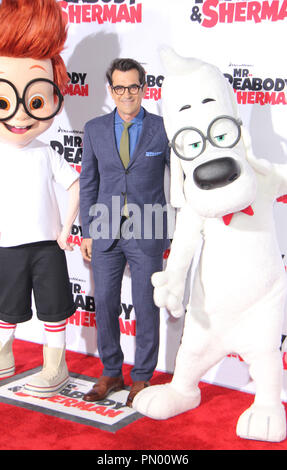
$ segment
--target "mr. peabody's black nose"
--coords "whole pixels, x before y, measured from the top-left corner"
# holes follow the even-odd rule
[[[233,158],[229,157],[220,158],[208,161],[198,166],[195,170],[193,174],[194,182],[200,189],[205,190],[213,189],[223,187],[233,182],[239,177],[241,172],[239,164]]]

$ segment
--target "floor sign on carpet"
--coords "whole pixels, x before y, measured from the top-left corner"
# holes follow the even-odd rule
[[[123,390],[112,393],[104,400],[91,403],[86,402],[82,399],[84,394],[93,386],[96,381],[91,378],[83,375],[70,373],[70,380],[68,385],[58,394],[49,398],[41,398],[30,396],[25,393],[24,386],[30,376],[36,373],[41,367],[34,369],[1,381],[0,392],[0,402],[15,405],[79,423],[89,425],[106,431],[115,432],[142,417],[134,410],[125,406],[126,401],[129,391]]]

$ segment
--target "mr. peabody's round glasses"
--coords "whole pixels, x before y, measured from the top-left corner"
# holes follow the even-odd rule
[[[230,116],[223,115],[218,117],[211,122],[208,127],[206,137],[199,129],[192,127],[185,127],[176,132],[170,144],[175,154],[180,158],[188,161],[192,160],[202,154],[206,147],[206,142],[207,140],[214,146],[218,148],[232,148],[237,144],[241,136],[241,128],[242,122]]]
[[[20,97],[14,84],[8,80],[0,79],[0,121],[6,121],[12,118],[17,112],[20,104],[22,104],[26,113],[32,118],[41,121],[49,120],[59,112],[63,101],[63,97],[59,89],[55,83],[45,78],[41,78],[29,81],[24,89],[22,98]]]
[[[131,84],[133,85],[127,86],[119,86],[121,85],[111,87],[114,92],[118,95],[124,95],[126,88],[131,95],[136,95],[140,92],[138,91],[143,88],[143,85]]]

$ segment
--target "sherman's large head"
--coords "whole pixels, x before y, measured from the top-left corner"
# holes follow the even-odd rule
[[[53,117],[61,110],[63,100],[61,93],[67,83],[68,79],[66,68],[60,55],[65,43],[67,33],[60,6],[55,0],[3,0],[0,6],[0,24],[5,25],[0,31],[0,141],[12,144],[19,147],[27,145],[35,138],[49,128],[53,121]]]

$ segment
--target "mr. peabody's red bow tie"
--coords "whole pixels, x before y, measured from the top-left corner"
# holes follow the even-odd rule
[[[225,225],[229,225],[234,214],[233,212],[222,217]],[[253,216],[254,214],[254,212],[251,206],[250,204],[248,207],[238,212],[242,212],[250,216]]]
[[[224,216],[223,215],[223,220],[225,224],[225,225],[229,225],[234,214],[235,213],[231,213]],[[254,215],[254,212],[251,206],[251,205],[245,209],[239,212],[242,212],[246,214],[251,216]],[[280,202],[287,204],[287,195],[283,195],[283,196],[277,198],[277,201]]]

